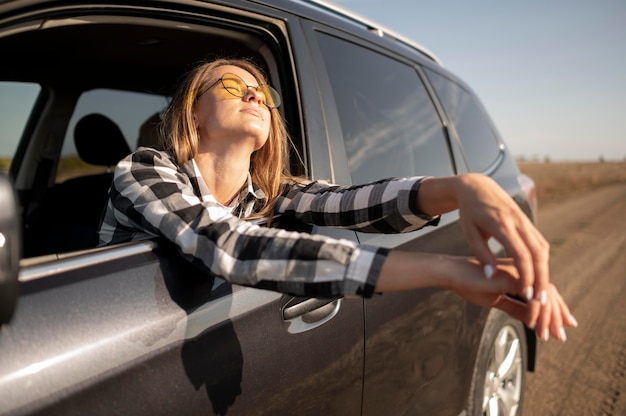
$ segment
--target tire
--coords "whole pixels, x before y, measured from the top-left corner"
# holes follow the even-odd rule
[[[509,416],[522,415],[523,402],[526,378],[526,370],[528,366],[528,352],[525,328],[521,322],[498,310],[493,309],[490,312],[480,344],[472,381],[472,386],[470,392],[468,414],[472,416]]]

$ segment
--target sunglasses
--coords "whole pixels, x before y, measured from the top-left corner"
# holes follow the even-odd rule
[[[243,79],[232,73],[225,73],[218,80],[202,91],[202,93],[197,96],[196,100],[210,89],[220,83],[222,84],[223,89],[235,97],[241,98],[246,96],[251,88],[253,89],[261,96],[262,104],[271,109],[277,108],[280,106],[281,102],[280,94],[275,89],[268,85],[260,85],[256,87],[247,85]]]

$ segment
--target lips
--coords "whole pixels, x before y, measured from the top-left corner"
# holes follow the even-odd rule
[[[258,108],[251,107],[247,107],[243,109],[242,108],[241,112],[248,113],[256,116],[260,118],[263,118],[261,112]]]

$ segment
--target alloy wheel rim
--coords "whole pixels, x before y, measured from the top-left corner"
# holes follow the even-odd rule
[[[498,333],[493,344],[486,371],[482,410],[482,414],[488,416],[516,416],[522,392],[523,363],[520,339],[514,328],[510,326],[505,326]]]

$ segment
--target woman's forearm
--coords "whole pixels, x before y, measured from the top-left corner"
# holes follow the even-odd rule
[[[378,278],[375,291],[380,292],[400,291],[430,287],[435,287],[453,290],[462,295],[469,292],[486,293],[516,293],[520,290],[519,277],[512,262],[508,259],[500,259],[493,273],[487,278],[479,261],[475,258],[452,256],[442,254],[420,253],[392,250],[387,256]]]
[[[446,267],[444,263],[445,256],[441,255],[417,253],[398,251],[391,251],[388,255],[386,260],[381,270],[375,290],[378,292],[398,291],[412,289],[430,287],[447,287],[446,276]]]
[[[420,186],[418,197],[418,207],[424,214],[433,216],[443,214],[459,208],[463,199],[470,200],[469,204],[473,205],[477,202],[484,203],[488,203],[503,198],[510,199],[493,179],[485,175],[474,173],[468,173],[455,176],[437,177],[424,180]]]
[[[421,183],[418,195],[418,207],[424,214],[432,216],[439,215],[452,211],[458,208],[458,202],[456,194],[456,190],[460,177],[454,176],[448,177],[439,177],[426,179]]]

